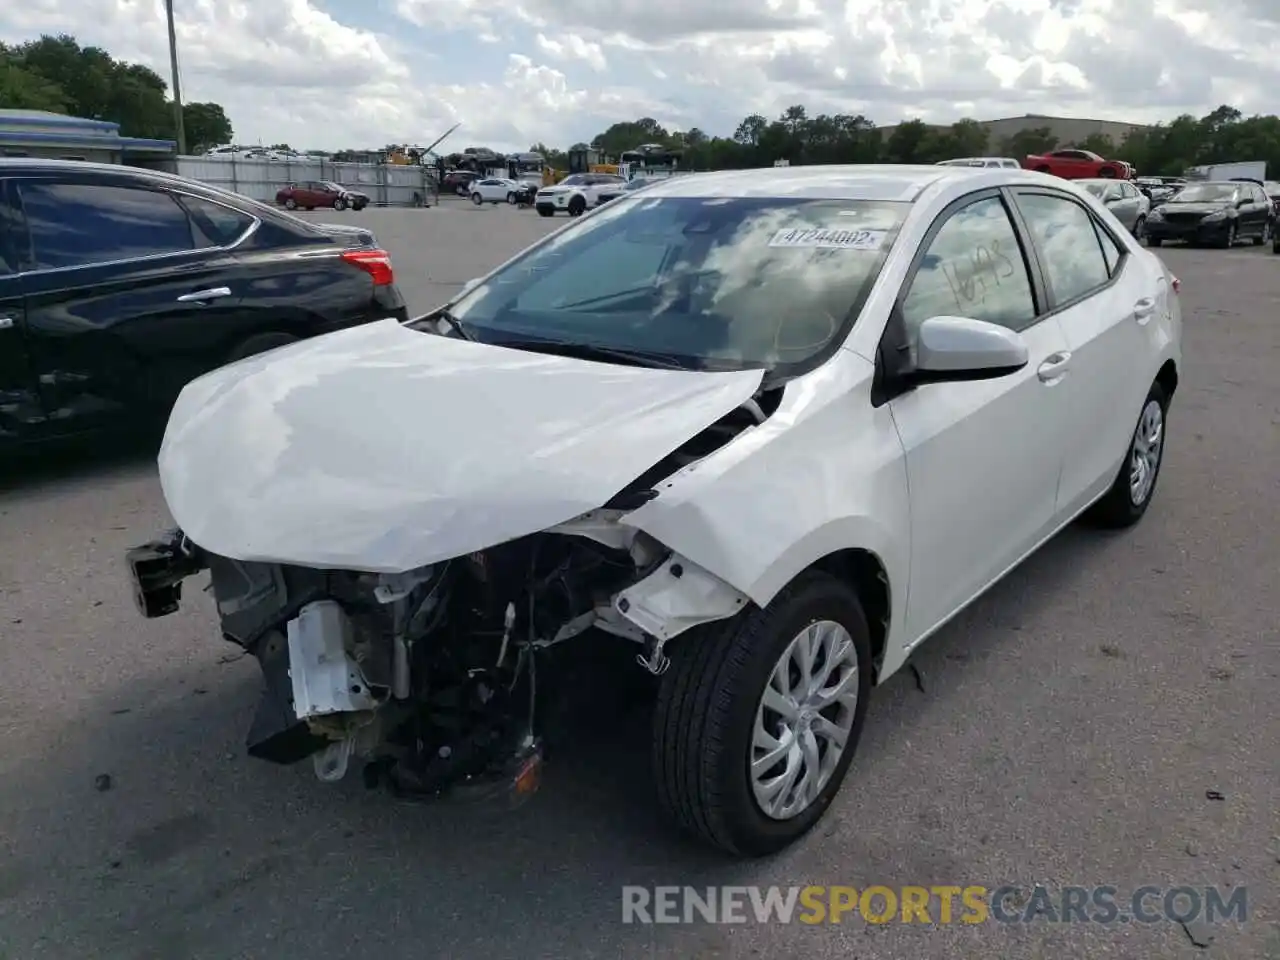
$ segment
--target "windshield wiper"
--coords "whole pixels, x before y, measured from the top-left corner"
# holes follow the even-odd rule
[[[623,363],[636,366],[678,370],[691,370],[699,368],[694,361],[681,359],[675,355],[573,342],[549,340],[533,338],[495,340],[492,345],[548,353],[581,359]]]
[[[461,320],[446,308],[440,308],[434,315],[434,319],[441,320],[461,338],[470,341],[475,341],[475,337],[467,331]]]

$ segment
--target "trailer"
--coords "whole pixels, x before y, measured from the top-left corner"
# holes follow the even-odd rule
[[[1221,163],[1191,167],[1187,172],[1188,179],[1218,181],[1244,179],[1262,182],[1266,181],[1266,160]]]

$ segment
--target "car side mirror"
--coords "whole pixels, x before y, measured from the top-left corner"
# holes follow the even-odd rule
[[[1238,200],[1236,204],[1236,208],[1242,208],[1248,205],[1252,202],[1250,198],[1243,198]]]
[[[1029,361],[1029,351],[1025,340],[1017,332],[990,322],[957,316],[937,316],[926,319],[920,326],[916,335],[914,369],[909,378],[915,383],[947,382],[992,379],[1005,376],[1024,368]]]

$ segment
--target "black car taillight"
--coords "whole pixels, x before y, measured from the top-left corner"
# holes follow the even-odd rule
[[[383,249],[349,250],[341,254],[341,260],[362,270],[371,276],[375,286],[382,286],[394,284],[394,271],[389,253]]]

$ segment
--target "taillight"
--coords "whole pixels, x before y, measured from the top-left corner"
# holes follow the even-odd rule
[[[394,284],[394,271],[389,253],[381,249],[347,251],[341,254],[342,260],[362,270],[371,276],[375,286],[382,286]]]

